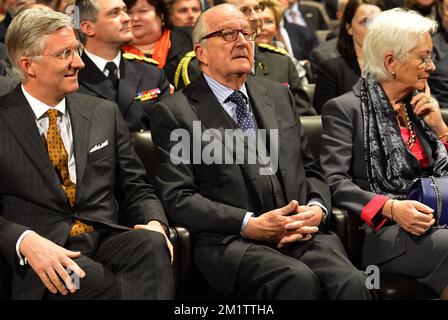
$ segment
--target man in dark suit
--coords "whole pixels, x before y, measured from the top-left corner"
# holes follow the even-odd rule
[[[254,49],[255,52],[254,57],[255,62],[252,72],[256,77],[262,77],[276,81],[282,84],[290,89],[294,96],[297,113],[300,115],[316,115],[317,113],[313,106],[311,101],[308,101],[307,95],[300,83],[300,79],[295,66],[291,58],[287,56],[285,51],[281,49],[276,49],[271,46],[256,45]],[[177,89],[184,87],[201,75],[201,70],[195,56],[194,52],[189,52],[181,61],[177,69],[174,84]],[[255,28],[262,23],[257,13],[261,10],[256,0],[228,0],[228,2],[237,6],[245,15],[251,26]]]
[[[172,247],[167,237],[167,222],[164,210],[151,185],[147,184],[143,167],[132,146],[128,130],[116,104],[106,100],[74,93],[78,88],[77,73],[84,66],[80,56],[83,47],[77,40],[68,16],[46,9],[30,9],[22,12],[12,21],[6,36],[8,47],[14,70],[20,76],[21,84],[10,93],[0,98],[0,177],[0,252],[13,270],[12,299],[168,299],[173,297],[173,282],[170,262]]]
[[[329,189],[312,158],[303,129],[294,112],[294,100],[286,87],[267,79],[248,77],[253,65],[253,49],[255,32],[238,8],[229,3],[210,8],[200,16],[195,26],[193,37],[196,56],[200,62],[203,73],[196,81],[157,104],[153,110],[152,131],[160,164],[157,184],[169,216],[174,222],[185,226],[193,232],[196,240],[195,261],[210,286],[225,296],[250,299],[363,299],[371,297],[365,285],[366,274],[357,270],[346,257],[341,243],[335,234],[324,230],[330,204]],[[267,130],[267,136],[257,128]]]
[[[85,40],[85,51],[82,57],[85,67],[79,74],[80,92],[117,102],[131,132],[149,129],[150,117],[150,110],[156,102],[169,94],[169,84],[164,75],[163,71],[157,68],[153,60],[130,54],[122,54],[119,48],[132,40],[132,32],[130,26],[130,19],[126,12],[126,4],[121,0],[76,0],[79,11],[82,36]]]

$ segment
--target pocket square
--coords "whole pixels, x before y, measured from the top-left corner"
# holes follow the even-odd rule
[[[94,146],[89,152],[90,153],[94,152],[107,146],[108,146],[109,143],[107,139],[106,141],[103,142]]]

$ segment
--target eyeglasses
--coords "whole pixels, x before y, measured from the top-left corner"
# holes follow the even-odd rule
[[[225,29],[213,32],[201,38],[201,41],[205,39],[218,36],[222,38],[224,41],[229,42],[235,41],[237,38],[239,33],[241,33],[246,41],[254,41],[256,36],[256,30],[251,28],[246,28],[248,29]]]
[[[436,54],[435,53],[431,53],[431,54],[425,57],[418,57],[418,58],[421,62],[422,65],[423,63],[426,67],[429,63],[429,62],[433,62],[434,63],[436,58]]]
[[[248,6],[241,7],[240,10],[246,17],[250,16],[253,10],[256,13],[258,13],[264,10],[265,9],[265,5],[263,2],[252,7]]]
[[[72,49],[73,48],[68,48],[59,53],[55,55],[37,55],[40,56],[48,56],[57,58],[64,61],[65,62],[70,62],[72,61],[75,54],[77,54],[80,58],[83,53],[84,49],[84,46],[80,43],[79,43],[76,48]]]

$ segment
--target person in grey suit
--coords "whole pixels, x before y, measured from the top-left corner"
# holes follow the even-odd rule
[[[164,210],[151,185],[147,184],[143,167],[132,146],[128,129],[116,104],[97,98],[75,93],[78,88],[77,73],[84,66],[81,59],[82,45],[78,42],[68,16],[46,9],[28,9],[16,16],[9,27],[6,37],[7,48],[14,70],[21,82],[12,92],[0,98],[0,177],[0,253],[7,261],[13,272],[12,283],[12,299],[170,299],[175,295],[171,268],[172,246],[168,238],[168,224]]]
[[[222,4],[207,10],[198,19],[193,32],[194,48],[203,73],[197,80],[156,105],[151,118],[152,133],[160,164],[156,184],[167,210],[167,214],[174,223],[185,226],[195,234],[195,261],[210,286],[224,296],[249,299],[366,299],[372,297],[365,284],[366,274],[356,269],[348,259],[341,243],[335,234],[326,230],[330,205],[329,190],[312,157],[304,131],[294,112],[294,99],[286,87],[270,80],[248,76],[253,66],[253,49],[256,32],[238,8],[230,4]],[[210,147],[202,137],[212,134],[215,150],[210,152]],[[270,160],[253,162],[248,158],[266,157]],[[253,148],[256,138],[259,146]],[[260,129],[267,130],[268,137]],[[191,142],[195,145],[190,153]]]
[[[380,13],[371,23],[364,39],[363,49],[365,65],[364,74],[350,92],[329,101],[324,105],[322,116],[323,123],[321,165],[330,186],[335,206],[345,209],[352,215],[358,215],[365,222],[362,228],[365,233],[362,255],[362,266],[377,265],[382,272],[411,276],[432,289],[443,299],[448,299],[448,229],[431,229],[435,222],[433,209],[419,202],[406,199],[409,189],[418,178],[429,175],[448,176],[447,148],[448,144],[448,128],[443,121],[437,101],[431,97],[427,79],[434,70],[431,35],[436,30],[436,23],[415,13],[396,9]]]

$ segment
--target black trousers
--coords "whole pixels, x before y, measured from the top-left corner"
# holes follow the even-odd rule
[[[239,269],[234,295],[238,298],[255,299],[302,299],[307,300],[316,299],[361,300],[374,298],[374,293],[367,289],[365,282],[367,276],[364,272],[357,270],[348,259],[342,244],[337,236],[332,233],[327,234],[320,232],[314,235],[312,239],[305,242],[298,242],[280,250],[268,245],[255,243],[249,247],[245,253]]]
[[[49,300],[58,299],[90,299],[174,299],[174,283],[169,253],[164,236],[160,233],[146,230],[116,231],[99,230],[69,238],[65,248],[74,251],[81,251],[82,255],[74,260],[86,274],[84,278],[79,280],[79,289],[74,294],[68,293],[65,297],[59,293],[54,295],[48,292],[46,296]]]

